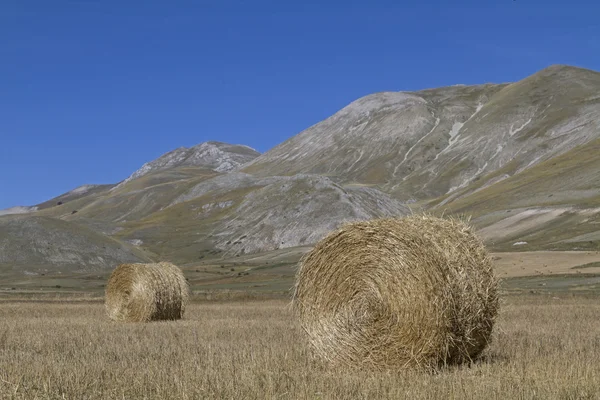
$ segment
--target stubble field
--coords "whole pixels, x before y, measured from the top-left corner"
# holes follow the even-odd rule
[[[10,399],[383,399],[595,399],[600,397],[600,300],[595,293],[548,292],[540,294],[505,294],[492,345],[482,359],[471,365],[444,369],[435,374],[353,371],[331,367],[313,359],[286,300],[195,301],[189,308],[184,321],[143,324],[120,324],[107,321],[101,300],[65,300],[4,299],[0,305],[0,397]]]

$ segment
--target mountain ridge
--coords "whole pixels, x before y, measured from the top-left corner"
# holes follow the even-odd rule
[[[185,264],[203,258],[252,254],[289,247],[309,245],[345,221],[408,214],[410,209],[442,214],[468,214],[493,249],[514,250],[513,243],[527,243],[517,249],[600,249],[600,190],[597,185],[600,168],[600,72],[561,65],[553,65],[514,83],[448,86],[411,92],[380,92],[363,97],[262,154],[246,146],[209,141],[189,148],[178,148],[146,163],[118,185],[84,186],[23,211],[31,211],[23,216],[42,216],[80,224],[123,243],[131,243],[153,259],[166,259]]]
[[[184,166],[198,166],[210,168],[217,172],[228,172],[260,155],[257,151],[250,147],[245,145],[235,145],[214,141],[208,141],[189,148],[181,147],[164,154],[158,158],[145,164],[122,182],[121,184],[140,177],[150,172],[157,171]]]

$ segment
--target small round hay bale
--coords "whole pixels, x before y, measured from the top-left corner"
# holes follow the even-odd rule
[[[188,298],[189,290],[188,285],[180,269],[167,261],[158,263],[147,263],[121,264],[113,271],[106,285],[105,298],[105,308],[110,319],[125,322],[144,322],[160,320],[176,320],[182,318]]]
[[[434,368],[447,364],[456,364],[476,358],[489,342],[499,305],[497,290],[498,282],[493,272],[491,260],[484,246],[466,223],[457,220],[422,215],[396,219],[382,219],[349,223],[324,238],[302,258],[297,274],[292,304],[311,345],[317,355],[335,364],[376,369]]]

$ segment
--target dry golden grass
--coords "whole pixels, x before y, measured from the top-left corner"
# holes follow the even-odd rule
[[[594,399],[600,398],[600,305],[598,297],[561,297],[541,296],[507,297],[495,328],[494,341],[482,361],[471,366],[452,367],[435,374],[399,373],[369,373],[330,368],[311,358],[287,302],[274,300],[265,301],[196,303],[189,306],[184,320],[134,324],[113,323],[105,317],[102,302],[24,302],[2,301],[0,312],[0,398],[31,399],[317,399]]]

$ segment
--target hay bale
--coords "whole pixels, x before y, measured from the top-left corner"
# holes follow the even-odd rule
[[[317,355],[335,364],[378,369],[435,368],[441,365],[459,363],[476,358],[488,344],[498,309],[497,280],[493,272],[491,260],[484,246],[466,223],[456,220],[436,218],[432,216],[422,215],[396,219],[382,219],[350,223],[327,236],[302,258],[297,274],[292,305]]]
[[[189,291],[188,285],[180,269],[176,266],[168,262],[148,263],[121,264],[113,271],[106,285],[105,298],[105,307],[109,318],[116,321],[131,322],[145,322],[159,320],[174,320],[181,319],[184,313]]]

